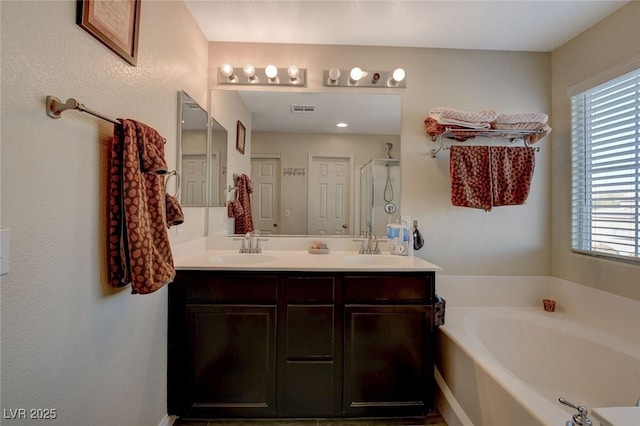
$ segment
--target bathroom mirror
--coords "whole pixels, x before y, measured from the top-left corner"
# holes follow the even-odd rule
[[[390,215],[381,210],[372,214],[385,226],[389,218],[400,218],[400,196],[399,179],[401,96],[396,94],[283,92],[246,90],[237,92],[251,114],[251,147],[251,177],[253,185],[252,212],[255,228],[264,234],[279,235],[358,235],[367,228],[372,213],[362,214],[362,201],[383,198],[385,181],[376,183],[376,188],[365,188],[364,192],[379,191],[381,196],[361,197],[361,168],[374,159],[385,159],[389,153],[396,160],[390,172],[390,183],[387,187],[387,199],[396,206]],[[347,123],[348,127],[336,127],[339,122]],[[383,164],[382,171],[386,180],[386,169]],[[373,181],[369,172],[367,182]]]
[[[179,157],[178,171],[180,178],[180,202],[183,207],[204,207],[208,204],[207,189],[209,184],[211,167],[207,158],[209,150],[208,143],[208,114],[199,104],[185,92],[181,90],[179,94],[178,129],[178,159]]]
[[[211,118],[210,127],[210,171],[211,191],[209,199],[209,207],[221,207],[225,206],[225,192],[227,161],[227,146],[228,132],[224,127],[213,118]]]

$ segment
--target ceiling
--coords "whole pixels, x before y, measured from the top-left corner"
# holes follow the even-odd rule
[[[208,41],[349,45],[444,48],[551,52],[630,1],[604,0],[545,1],[515,0],[508,1],[454,0],[443,1],[421,0],[406,1],[396,0],[343,0],[339,1],[321,0],[278,1],[256,0],[252,1],[234,0],[184,0]]]
[[[414,47],[551,52],[630,1],[611,0],[539,1],[514,0],[510,1],[451,0],[445,1],[417,0],[410,1],[388,0],[343,0],[339,1],[321,0],[276,1],[258,0],[183,0],[208,41]],[[252,112],[253,130],[332,133],[399,134],[400,104],[399,97],[373,95],[369,98],[360,94],[339,98],[299,92],[293,100],[293,93],[240,91],[244,101]],[[291,104],[310,104],[316,106],[314,114],[291,114]],[[340,130],[334,125],[339,121],[347,121],[350,126]],[[362,116],[378,118],[363,122]]]

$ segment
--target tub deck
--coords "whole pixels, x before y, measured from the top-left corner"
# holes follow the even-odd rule
[[[559,403],[558,397],[563,396],[574,403],[588,407],[627,406],[634,405],[640,388],[640,342],[622,339],[605,331],[587,327],[570,315],[560,312],[545,312],[542,308],[504,307],[466,307],[462,308],[447,308],[445,325],[440,328],[437,364],[438,371],[467,416],[476,426],[502,424],[561,425],[571,418],[576,411]]]

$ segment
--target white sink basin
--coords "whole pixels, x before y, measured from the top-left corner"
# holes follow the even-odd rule
[[[349,263],[365,265],[375,265],[382,266],[405,265],[411,262],[411,258],[409,257],[392,255],[352,255],[344,258],[345,261]]]
[[[271,255],[258,253],[238,253],[236,254],[232,254],[213,256],[207,259],[207,263],[227,265],[247,265],[267,263],[275,261],[279,258]]]

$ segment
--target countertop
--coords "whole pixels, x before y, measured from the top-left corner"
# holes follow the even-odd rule
[[[376,255],[372,254],[362,255],[352,251],[331,251],[327,254],[311,254],[305,250],[264,250],[262,254],[240,253],[236,250],[203,250],[191,255],[184,255],[175,261],[176,270],[221,270],[244,271],[376,271],[393,271],[400,272],[423,271],[441,271],[440,267],[418,257],[412,256],[401,256],[385,253]]]

